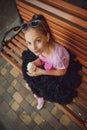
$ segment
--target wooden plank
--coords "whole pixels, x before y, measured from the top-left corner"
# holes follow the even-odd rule
[[[14,52],[15,53],[20,56],[21,56],[21,52],[19,48],[17,47],[19,46],[15,46],[13,43],[9,42],[8,47],[10,47],[10,50],[11,48]]]
[[[80,105],[87,109],[87,101],[86,101],[79,96],[81,95],[78,95],[78,97],[76,99],[77,102],[81,104]]]
[[[68,116],[69,116],[70,119],[74,121],[84,130],[86,130],[84,126],[83,122],[79,121],[72,113],[69,109],[65,109],[67,108],[57,103],[54,104],[60,109]]]
[[[26,46],[25,48],[21,43],[20,45],[20,41],[19,43],[16,39],[13,39],[12,42],[14,42],[15,46],[16,44],[20,49],[21,54],[24,50],[26,50]]]
[[[56,18],[51,16],[52,15],[48,15],[48,11],[47,13],[45,12],[41,12],[43,11],[37,9],[37,8],[34,8],[26,4],[21,2],[20,0],[19,2],[17,2],[18,7],[17,5],[18,9],[19,7],[18,6],[22,7],[26,9],[27,9],[30,13],[32,9],[33,13],[37,12],[37,14],[41,14],[45,16],[47,19],[47,20],[51,19],[49,20],[53,22],[56,24],[57,23],[65,28],[70,31],[76,33],[82,37],[86,39],[87,39],[87,33],[77,28],[72,26],[67,23],[65,23],[65,22],[60,20]],[[40,5],[36,6],[38,7]],[[46,9],[44,10],[46,11]],[[29,2],[30,2],[30,1],[29,0]],[[50,9],[51,9],[51,8],[50,7]],[[19,11],[20,13],[20,10]]]
[[[69,43],[73,45],[70,46],[74,46],[75,50],[76,50],[76,54],[79,53],[78,55],[82,57],[81,58],[80,59],[81,62],[84,60],[82,60],[81,59],[84,59],[82,58],[85,57],[84,61],[85,61],[84,63],[87,67],[87,57],[86,59],[87,55],[87,46],[84,45],[79,42],[74,41],[76,40],[71,39],[70,40],[68,36],[66,39],[67,40],[67,38],[70,42],[68,42],[69,45]],[[55,36],[58,37],[58,41],[60,39],[59,36],[60,35]],[[61,42],[67,43],[67,41],[66,42],[64,41]],[[64,35],[63,33],[61,37],[63,38],[63,34]],[[86,45],[87,41],[86,40],[86,43],[84,42]],[[24,19],[26,19],[25,16]],[[53,31],[53,33],[54,33],[54,32]],[[59,33],[59,32],[58,31],[58,33]],[[65,40],[65,39],[64,38],[64,40]],[[71,40],[72,40],[73,41],[71,41]],[[74,43],[75,44],[73,44],[73,43]],[[69,49],[70,49],[70,48],[69,47]],[[83,48],[83,49],[82,50],[82,48]],[[78,53],[78,51],[79,51],[79,52]],[[82,55],[83,53],[83,56]]]
[[[87,116],[86,115],[87,111],[83,111],[85,110],[81,108],[79,104],[75,103],[70,103],[72,104],[68,104],[67,107],[71,109],[75,114],[76,115],[84,122],[86,120]]]
[[[66,20],[72,23],[82,27],[86,29],[87,29],[87,22],[85,20],[78,18],[77,17],[67,13],[63,11],[58,9],[57,7],[57,9],[52,6],[45,4],[41,2],[36,1],[36,0],[31,1],[29,0],[25,0],[28,2],[34,5],[36,5],[40,7],[42,8],[40,9],[45,9],[49,12],[54,14],[61,18]],[[50,9],[51,7],[51,11]],[[67,18],[68,18],[68,19],[67,20]]]
[[[11,57],[13,57],[16,61],[17,62],[20,64],[22,64],[22,60],[17,56],[13,53],[13,51],[5,46],[3,48],[5,52],[9,55],[11,55]]]
[[[19,65],[14,61],[13,61],[11,57],[10,57],[6,54],[2,52],[0,52],[0,55],[9,63],[15,68],[17,69],[20,74],[22,74],[21,68],[20,65]]]
[[[87,10],[81,8],[74,5],[70,4],[69,3],[62,0],[42,0],[41,1],[46,3],[57,8],[59,8],[65,11],[66,12],[68,12],[77,16],[85,20],[87,20]],[[40,0],[39,0],[39,1],[40,1]]]
[[[53,30],[53,34],[54,33],[58,32],[57,33],[61,32],[63,38],[63,35],[68,38],[66,39],[69,41],[73,41],[73,42],[78,44],[82,47],[79,48],[82,48],[87,51],[87,40],[83,39],[77,35],[73,33],[68,31],[69,30],[65,30],[65,29],[61,27],[56,24],[52,23],[53,22],[48,21],[49,27],[50,25],[51,30]],[[27,21],[30,20],[30,17],[27,13],[25,17],[24,13],[20,13],[22,16],[24,20],[25,18]],[[78,46],[79,45],[74,44],[74,45]],[[26,18],[26,17],[27,17],[28,18]],[[77,41],[76,42],[76,40],[77,40]]]

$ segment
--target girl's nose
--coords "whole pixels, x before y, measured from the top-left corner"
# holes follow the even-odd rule
[[[32,50],[36,50],[36,48],[37,48],[35,44],[32,45]]]

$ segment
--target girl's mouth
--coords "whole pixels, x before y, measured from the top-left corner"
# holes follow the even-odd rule
[[[36,50],[32,52],[36,54],[41,52],[39,51],[41,50]]]

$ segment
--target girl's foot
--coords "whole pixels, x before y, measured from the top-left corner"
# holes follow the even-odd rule
[[[42,96],[41,98],[37,98],[37,109],[40,110],[43,106],[45,101],[44,100]]]
[[[30,91],[31,91],[31,89],[28,84],[28,82],[27,84],[26,82],[24,87]]]

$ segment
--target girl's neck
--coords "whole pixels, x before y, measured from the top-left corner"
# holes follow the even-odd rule
[[[52,43],[47,43],[47,45],[45,49],[44,48],[45,51],[41,54],[46,57],[47,57],[52,54],[55,50],[55,45]]]

